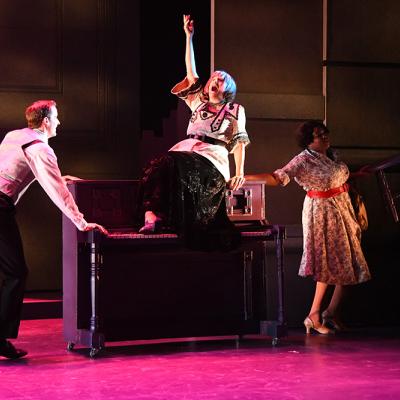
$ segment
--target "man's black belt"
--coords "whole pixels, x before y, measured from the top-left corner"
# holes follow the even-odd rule
[[[204,135],[203,135],[190,134],[186,136],[189,138],[193,138],[210,144],[224,146],[222,147],[226,147],[226,142],[225,142],[221,140],[217,139]]]

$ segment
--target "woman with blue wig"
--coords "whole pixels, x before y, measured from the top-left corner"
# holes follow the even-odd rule
[[[143,202],[145,223],[140,232],[146,234],[168,229],[175,231],[182,236],[189,247],[210,249],[219,248],[231,249],[238,245],[240,236],[227,216],[225,202],[225,191],[227,183],[232,190],[240,188],[245,181],[244,176],[245,146],[250,142],[245,128],[246,120],[244,108],[233,101],[236,94],[236,82],[226,71],[214,71],[205,85],[201,84],[196,69],[193,45],[194,24],[189,15],[184,15],[183,20],[186,43],[185,56],[186,78],[173,87],[171,92],[176,95],[188,105],[192,112],[187,131],[187,138],[179,142],[170,149],[167,155],[151,162],[142,180],[143,186]],[[234,154],[235,174],[231,178],[228,154]]]

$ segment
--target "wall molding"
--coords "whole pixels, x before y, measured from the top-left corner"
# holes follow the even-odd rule
[[[97,99],[98,103],[98,112],[99,118],[98,125],[99,135],[102,139],[109,143],[116,140],[115,130],[117,119],[117,95],[116,88],[117,84],[116,59],[116,47],[115,47],[117,32],[116,22],[117,18],[117,4],[115,0],[98,0],[97,5],[97,12],[98,26],[101,27],[98,32],[97,53],[98,75]]]
[[[298,120],[305,120],[310,119],[323,120],[325,108],[324,103],[324,96],[320,95],[279,94],[257,93],[245,93],[239,92],[237,95],[237,101],[245,107],[247,118],[269,119]]]
[[[346,67],[369,68],[373,68],[392,69],[396,69],[400,68],[400,63],[394,62],[374,62],[360,61],[354,62],[356,61],[323,60],[322,65],[329,67]]]

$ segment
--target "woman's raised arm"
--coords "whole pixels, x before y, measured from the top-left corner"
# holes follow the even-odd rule
[[[183,15],[183,21],[184,29],[186,36],[185,62],[186,66],[186,74],[190,84],[194,83],[198,78],[196,67],[194,52],[193,44],[194,24],[193,20],[190,19],[190,15]]]

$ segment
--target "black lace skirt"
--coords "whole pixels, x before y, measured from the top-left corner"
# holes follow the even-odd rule
[[[226,212],[225,198],[226,182],[222,175],[209,160],[195,153],[189,152],[169,152],[166,156],[153,160],[145,170],[142,180],[143,212],[152,211],[162,219],[164,229],[178,233],[184,240],[187,247],[195,249],[212,250],[220,249],[229,250],[236,248],[240,243],[240,234],[229,219]]]

